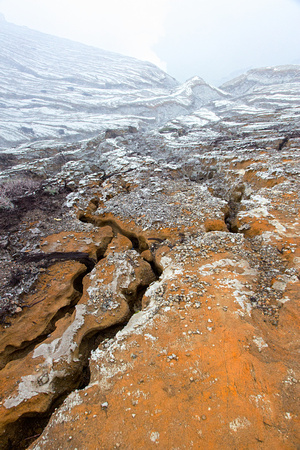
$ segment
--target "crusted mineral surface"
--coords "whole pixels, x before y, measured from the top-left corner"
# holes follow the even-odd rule
[[[286,68],[260,73],[253,72],[233,83],[222,86],[231,95],[239,95],[238,99],[212,101],[209,110],[203,108],[188,116],[178,117],[158,130],[109,133],[64,149],[53,144],[42,159],[35,159],[33,147],[13,152],[15,160],[3,168],[3,176],[21,176],[26,168],[42,184],[30,197],[15,200],[14,208],[1,213],[2,316],[0,334],[1,369],[0,448],[67,449],[159,448],[164,449],[215,449],[250,448],[299,449],[299,354],[300,198],[300,155],[299,104],[294,101],[298,77]],[[277,98],[267,90],[268,82],[249,90],[258,76],[275,79],[284,72],[288,79],[285,84],[278,82]],[[57,165],[55,156],[63,151],[65,160]]]

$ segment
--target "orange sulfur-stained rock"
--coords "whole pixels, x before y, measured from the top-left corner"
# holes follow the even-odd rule
[[[104,256],[106,256],[110,253],[117,253],[132,249],[132,243],[129,238],[123,235],[119,234],[116,234],[118,235],[114,238],[112,240],[108,246],[106,250],[106,252]]]
[[[212,231],[227,231],[227,228],[225,223],[224,220],[212,220],[208,219],[205,223],[205,229],[207,232]]]
[[[97,257],[104,254],[108,245],[113,237],[112,229],[108,226],[95,230],[87,236],[86,233],[78,232],[63,232],[49,236],[41,241],[40,247],[42,251],[47,253],[58,252],[82,252],[87,253],[97,261]]]

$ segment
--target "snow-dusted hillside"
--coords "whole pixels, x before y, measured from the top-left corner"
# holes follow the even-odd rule
[[[254,69],[250,70],[244,74],[225,83],[220,88],[236,96],[257,92],[261,89],[268,86],[268,87],[277,85],[290,83],[294,85],[300,83],[300,66],[294,65],[287,65],[285,66],[269,67]]]
[[[152,64],[59,38],[7,23],[3,17],[0,20],[0,147],[5,148],[25,142],[50,138],[67,140],[80,138],[97,133],[105,128],[128,125],[138,127],[159,124],[179,114],[185,114],[213,99],[218,99],[228,95],[207,85],[204,81],[196,77],[179,88],[177,81]]]
[[[235,97],[247,103],[248,105],[271,109],[272,110],[279,108],[296,106],[300,106],[300,65],[288,65],[287,66],[269,67],[250,70],[245,74],[238,77],[222,85],[221,88]]]
[[[4,18],[0,16],[0,146],[2,150],[43,140],[59,142],[71,142],[95,136],[110,128],[134,127],[140,130],[159,127],[166,132],[183,128],[208,132],[207,127],[215,128],[217,123],[221,123],[224,130],[237,124],[245,130],[253,120],[263,121],[270,111],[285,114],[285,122],[291,116],[295,118],[300,116],[300,66],[287,66],[256,69],[222,85],[219,89],[209,85],[197,75],[181,85],[174,79],[152,64],[59,38],[7,23]]]

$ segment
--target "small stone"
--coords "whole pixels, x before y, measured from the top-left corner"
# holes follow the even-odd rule
[[[201,418],[202,420],[206,420],[208,418],[204,415],[202,415]]]
[[[101,404],[102,409],[104,409],[108,408],[108,402],[105,402]]]

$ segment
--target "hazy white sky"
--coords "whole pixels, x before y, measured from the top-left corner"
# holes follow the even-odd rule
[[[197,74],[212,83],[219,84],[222,79],[237,71],[259,66],[296,63],[300,64],[300,0],[166,0],[0,0],[0,10],[5,16],[7,21],[59,36],[68,38],[105,49],[148,60],[158,65],[181,82]]]

